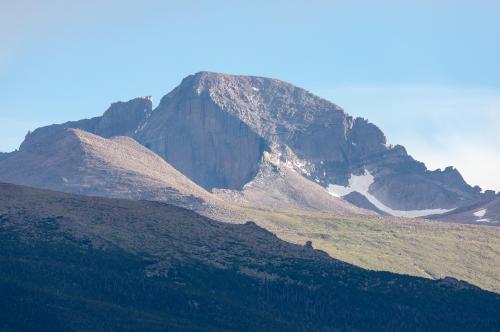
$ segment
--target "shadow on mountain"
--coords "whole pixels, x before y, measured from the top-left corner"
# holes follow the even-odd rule
[[[239,225],[221,223],[201,216],[191,211],[157,202],[121,200],[79,196],[4,184],[0,184],[0,293],[0,329],[4,331],[51,331],[86,330],[109,331],[330,331],[339,330],[434,331],[459,330],[494,331],[500,328],[500,296],[454,279],[431,280],[389,273],[368,271],[331,258],[323,252],[314,250],[310,244],[303,246],[287,243],[251,222]]]

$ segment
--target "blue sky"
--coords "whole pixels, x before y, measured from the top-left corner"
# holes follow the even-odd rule
[[[410,153],[433,169],[454,164],[468,181],[486,188],[500,189],[500,90],[500,1],[488,1],[380,1],[150,1],[104,0],[70,1],[0,0],[0,152],[17,148],[28,130],[43,125],[99,115],[113,102],[143,95],[153,95],[156,101],[178,84],[183,77],[201,70],[275,77],[296,84],[335,102],[352,114],[366,117],[384,130],[390,142],[404,144]]]

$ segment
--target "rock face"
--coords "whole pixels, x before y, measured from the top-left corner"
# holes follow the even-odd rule
[[[423,216],[434,213],[443,213],[482,202],[493,193],[482,194],[480,188],[468,185],[457,170],[451,167],[444,170],[428,171],[424,164],[413,159],[401,145],[389,145],[384,134],[378,127],[364,119],[350,116],[339,106],[283,81],[263,77],[239,76],[207,72],[201,72],[185,78],[178,87],[162,98],[157,108],[153,111],[150,98],[138,98],[125,103],[115,103],[100,117],[41,128],[27,136],[23,146],[37,140],[37,136],[60,126],[67,128],[79,128],[104,137],[128,135],[157,154],[194,182],[207,190],[221,189],[241,190],[256,178],[265,163],[292,170],[338,196],[355,193],[345,198],[364,208],[370,207],[375,211],[401,216]],[[350,179],[370,174],[373,178],[364,193],[349,186]]]
[[[257,173],[262,154],[266,147],[265,140],[238,118],[227,112],[212,99],[208,91],[199,86],[196,77],[188,77],[173,91],[162,99],[159,105],[150,118],[134,137],[144,145],[161,156],[184,174],[206,189],[219,188],[241,189],[243,185],[251,180]]]

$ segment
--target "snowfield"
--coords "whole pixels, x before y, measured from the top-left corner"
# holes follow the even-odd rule
[[[395,210],[387,206],[381,202],[373,195],[369,192],[369,188],[374,181],[374,177],[369,171],[365,170],[365,175],[357,175],[351,174],[348,187],[330,184],[327,189],[330,194],[336,197],[342,197],[350,193],[357,192],[366,197],[370,203],[371,203],[380,210],[394,216],[398,217],[415,218],[437,214],[441,214],[454,210],[452,209],[436,209],[414,210]]]
[[[473,213],[474,215],[475,216],[480,218],[484,217],[487,211],[487,209],[482,209],[480,210],[479,210]]]

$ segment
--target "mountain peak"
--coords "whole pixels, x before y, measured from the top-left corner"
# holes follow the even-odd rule
[[[225,90],[232,91],[236,90],[244,92],[249,92],[254,94],[259,93],[266,93],[278,88],[280,89],[282,93],[308,93],[307,91],[292,84],[278,79],[259,76],[241,75],[228,74],[224,73],[207,71],[201,71],[188,76],[183,79],[180,85],[181,88],[191,88],[197,91],[198,96],[205,91],[216,91]],[[320,98],[315,96],[313,97]]]
[[[389,145],[383,132],[377,126],[365,119],[352,117],[334,103],[319,97],[304,89],[276,79],[256,76],[232,75],[217,72],[201,71],[183,79],[180,85],[162,99],[158,107],[137,137],[139,141],[149,147],[204,188],[241,189],[259,173],[265,151],[283,165],[287,165],[325,188],[332,184],[346,185],[351,177],[360,175],[367,169],[375,178],[369,192],[379,198],[381,203],[394,210],[453,209],[466,201],[480,198],[454,171],[429,173],[423,164],[413,159],[402,146]],[[393,195],[397,192],[405,192],[405,195]]]
[[[146,112],[151,111],[152,109],[152,105],[153,97],[151,96],[141,96],[129,100],[127,101],[119,101],[112,103],[106,112],[113,110],[118,107],[118,111],[122,112],[126,112],[128,110],[126,109],[135,108],[141,108]]]
[[[288,168],[316,184],[317,193],[339,185],[352,191],[350,180],[362,178],[367,171],[373,178],[363,194],[375,206],[385,206],[387,211],[449,210],[484,199],[482,193],[467,184],[455,169],[430,172],[425,166],[408,155],[404,147],[389,145],[383,132],[375,125],[365,119],[352,117],[335,104],[294,85],[277,79],[202,71],[184,78],[181,84],[163,98],[153,113],[151,97],[139,97],[126,102],[115,103],[100,117],[62,124],[67,128],[78,128],[105,137],[130,136],[161,157],[201,187],[210,190],[217,188],[241,190],[262,172],[267,153],[273,165]],[[45,131],[51,131],[53,127],[39,128],[27,137],[24,145]],[[296,189],[283,187],[288,194]],[[271,179],[280,180],[279,172]],[[306,185],[296,185],[301,191]]]

